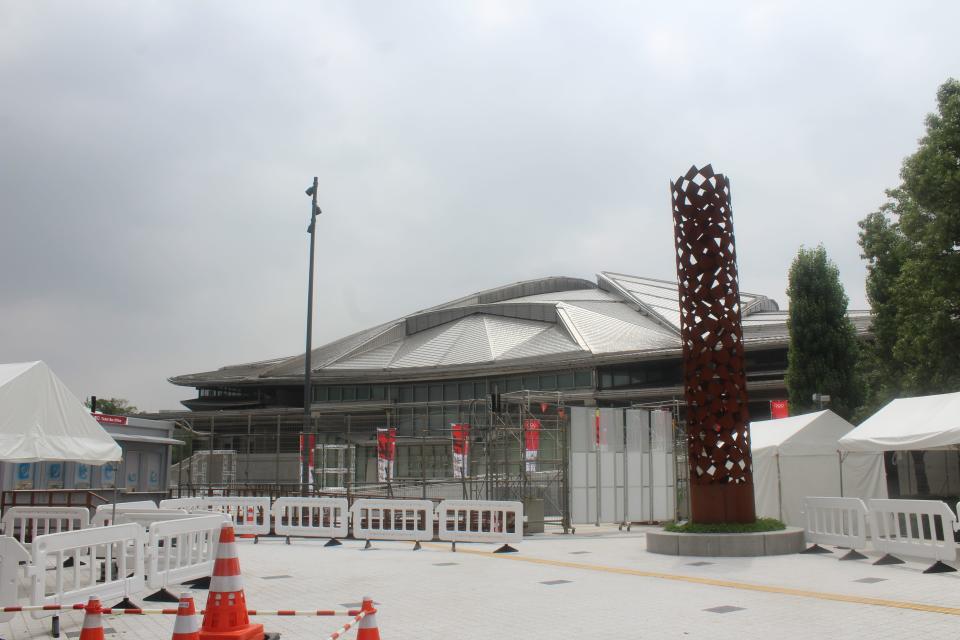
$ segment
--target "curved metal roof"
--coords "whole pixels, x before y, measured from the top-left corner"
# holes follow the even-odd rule
[[[622,355],[680,351],[677,283],[602,271],[596,283],[577,278],[553,277],[526,281],[472,294],[342,338],[312,351],[311,360],[316,377],[342,378],[351,376],[390,377],[428,373],[442,377],[466,370],[533,367],[552,361],[568,364],[585,363]],[[238,384],[260,381],[302,378],[304,358],[300,355],[289,358],[225,367],[215,371],[174,377],[169,381],[177,385]],[[764,295],[741,293],[743,317],[778,311],[777,303]],[[755,325],[763,328],[763,341],[787,336],[784,316],[773,312],[768,322],[743,323],[746,330]]]

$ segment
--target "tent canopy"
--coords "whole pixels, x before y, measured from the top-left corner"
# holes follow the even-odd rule
[[[779,518],[790,525],[804,526],[803,499],[808,496],[849,496],[865,498],[883,498],[887,496],[882,455],[875,453],[857,453],[840,455],[838,440],[853,428],[851,424],[830,410],[773,420],[752,422],[750,426],[751,445],[753,460],[755,502],[758,516]]]
[[[780,456],[819,455],[836,455],[838,451],[838,439],[851,430],[853,425],[831,411],[826,410],[818,412],[773,420],[752,422],[750,426],[751,449],[755,455],[767,449],[771,449]]]
[[[897,399],[892,401],[841,439],[840,444],[842,450],[854,452],[877,452],[899,450],[922,450],[960,447],[960,392],[945,394]]]
[[[64,461],[98,465],[121,460],[121,449],[117,444],[56,375],[41,361],[22,363],[0,364],[0,461],[13,462]]]

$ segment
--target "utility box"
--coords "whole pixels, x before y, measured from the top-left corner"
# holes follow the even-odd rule
[[[525,520],[523,530],[524,535],[539,533],[544,533],[544,498],[525,497],[523,501]]]

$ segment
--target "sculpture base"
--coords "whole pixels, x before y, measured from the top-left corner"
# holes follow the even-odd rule
[[[755,511],[754,493],[752,484],[691,484],[691,521],[702,524],[729,523],[751,523],[756,520]]]
[[[805,548],[804,529],[789,526],[786,530],[767,532],[724,534],[677,533],[664,531],[652,531],[646,533],[646,550],[651,553],[681,556],[714,557],[752,557],[800,553]]]

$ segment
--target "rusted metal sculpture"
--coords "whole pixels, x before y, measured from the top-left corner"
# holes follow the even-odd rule
[[[695,166],[671,184],[683,348],[688,452],[691,482],[691,520],[703,523],[730,522],[754,522],[755,514],[743,340],[729,180],[708,165],[698,170]]]

